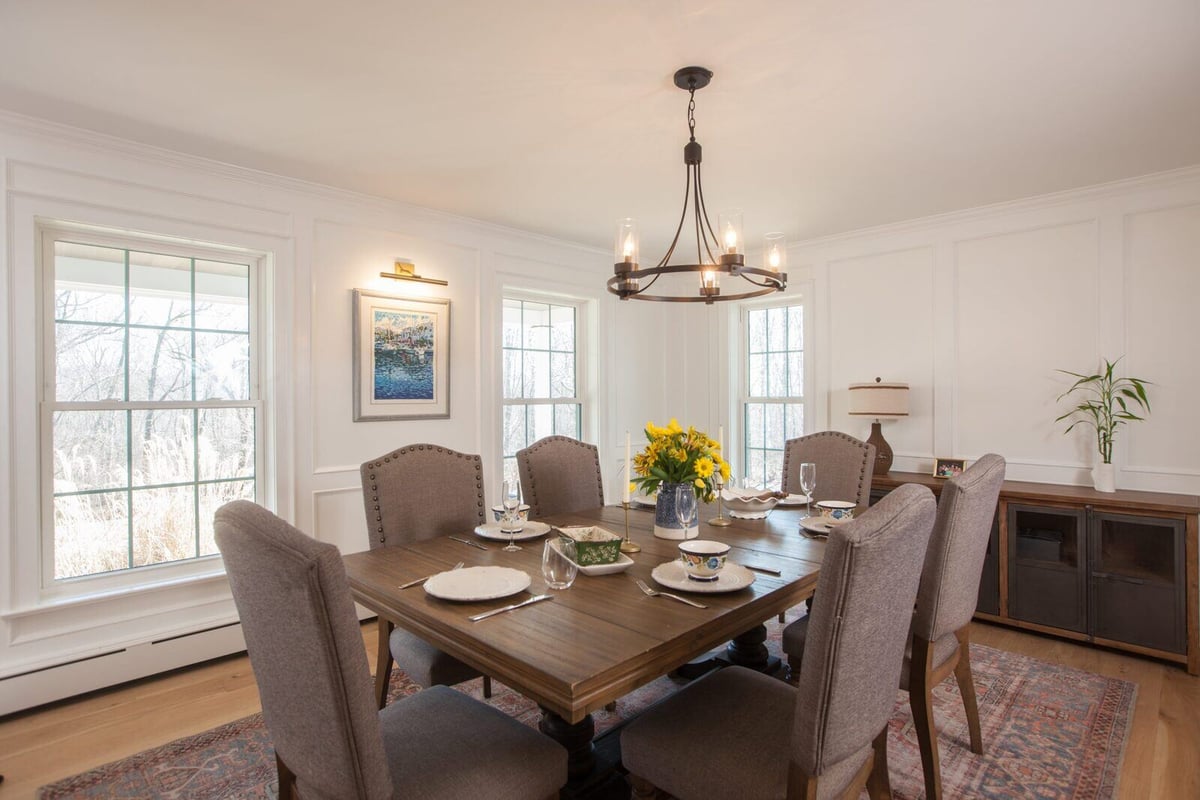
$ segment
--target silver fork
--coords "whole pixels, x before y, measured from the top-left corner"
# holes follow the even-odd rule
[[[432,577],[434,575],[429,575],[408,582],[404,584],[399,585],[397,589],[405,589],[423,583]],[[460,561],[453,567],[450,569],[455,570],[465,567],[465,562]]]
[[[640,579],[635,579],[636,583],[643,593],[651,597],[664,596],[697,608],[706,609],[707,606],[684,597],[674,594],[653,589]]]

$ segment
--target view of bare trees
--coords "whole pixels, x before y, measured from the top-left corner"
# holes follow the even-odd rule
[[[213,511],[226,501],[255,496],[255,409],[251,398],[249,288],[249,266],[57,241],[55,259],[55,390],[52,420],[54,487],[54,575],[63,578],[165,562],[214,553],[211,524]]]
[[[504,300],[503,331],[503,396],[506,400],[503,417],[504,480],[518,480],[514,453],[539,439],[554,434],[576,437],[580,436],[580,406],[576,396],[576,309],[571,306],[511,299]],[[552,400],[562,398],[566,403],[513,403],[512,400]]]

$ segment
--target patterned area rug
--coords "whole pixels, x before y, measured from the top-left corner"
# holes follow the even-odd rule
[[[1136,695],[1136,684],[1056,665],[974,644],[971,650],[986,756],[972,754],[958,690],[952,676],[936,688],[934,699],[945,796],[955,798],[1065,798],[1089,800],[1115,797]],[[274,759],[270,739],[259,714],[196,734],[41,788],[41,800],[65,798],[147,798],[205,800],[224,798],[276,798]],[[925,796],[919,752],[906,695],[900,692],[889,728],[889,760],[893,794],[900,800],[916,800]],[[669,678],[662,678],[619,700],[616,712],[595,714],[597,732],[603,732],[683,685]],[[540,713],[533,702],[497,683],[490,703],[523,723],[535,726]],[[390,688],[393,699],[419,690],[404,674],[395,674]],[[777,655],[780,626],[772,620],[768,645]],[[482,700],[481,680],[457,688]]]

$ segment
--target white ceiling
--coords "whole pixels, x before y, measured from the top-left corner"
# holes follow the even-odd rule
[[[1200,163],[1200,4],[1194,0],[1050,0],[893,2],[660,0],[411,2],[284,0],[42,0],[0,0],[0,107],[210,158],[360,191],[608,248],[617,216],[639,217],[652,249],[672,231],[682,202],[686,95],[670,83],[676,67],[698,63],[715,71],[713,85],[697,94],[697,138],[705,146],[705,191],[710,211],[741,206],[750,243],[772,228],[806,238]]]

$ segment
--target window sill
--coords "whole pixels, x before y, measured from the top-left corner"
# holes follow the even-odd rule
[[[0,612],[0,620],[14,621],[90,607],[134,597],[140,597],[187,587],[194,587],[209,583],[227,580],[223,565],[205,571],[146,583],[111,588],[67,596],[47,597],[35,604]]]

